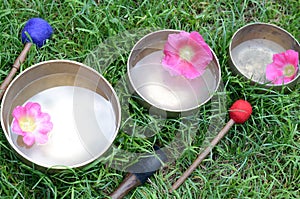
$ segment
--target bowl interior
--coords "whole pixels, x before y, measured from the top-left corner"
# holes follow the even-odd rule
[[[298,43],[295,38],[286,31],[274,25],[261,23],[257,23],[244,26],[235,33],[232,38],[229,50],[230,54],[231,65],[236,72],[242,75],[248,79],[250,79],[254,82],[262,84],[271,84],[266,78],[265,70],[267,65],[273,62],[272,58],[274,54],[280,53],[290,49],[300,52],[300,48]],[[299,77],[299,70],[298,75]]]
[[[75,167],[82,166],[94,160],[102,155],[109,147],[113,141],[118,131],[120,120],[120,109],[118,100],[112,88],[109,84],[103,77],[93,70],[79,63],[70,61],[61,61],[48,61],[35,65],[21,73],[11,84],[7,90],[2,101],[1,118],[1,124],[7,139],[12,146],[25,160],[46,168]],[[53,129],[49,134],[49,141],[45,144],[35,144],[29,147],[24,144],[21,137],[11,131],[11,126],[13,119],[12,112],[15,107],[23,105],[28,101],[33,102],[38,102],[41,106],[42,112],[46,112],[51,116],[51,120],[53,124]]]
[[[161,61],[164,55],[163,52],[164,45],[167,40],[169,34],[179,33],[179,30],[163,30],[148,34],[139,41],[137,43],[132,50],[128,60],[128,72],[130,84],[135,92],[144,100],[147,105],[170,112],[184,112],[192,110],[207,102],[218,88],[220,80],[220,69],[218,60],[213,52],[213,59],[206,69],[204,74],[197,78],[190,80],[180,76],[173,76],[161,66]]]

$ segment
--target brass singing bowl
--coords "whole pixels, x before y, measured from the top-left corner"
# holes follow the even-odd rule
[[[190,114],[202,105],[209,101],[217,90],[219,86],[221,78],[221,72],[219,63],[215,53],[211,50],[213,57],[212,62],[207,66],[203,75],[197,78],[190,80],[180,76],[172,76],[162,67],[161,62],[163,55],[163,51],[164,45],[167,40],[169,34],[179,33],[179,30],[158,30],[160,31],[153,32],[143,37],[135,44],[130,53],[127,64],[127,72],[129,81],[129,85],[134,94],[139,97],[139,102],[145,107],[154,113],[166,115],[171,117],[181,115],[185,115]]]
[[[237,30],[232,37],[229,48],[229,53],[230,57],[229,61],[231,68],[235,74],[241,75],[245,80],[249,80],[253,84],[268,88],[272,88],[276,90],[282,89],[283,86],[293,88],[296,84],[299,79],[300,75],[299,69],[295,78],[291,81],[282,85],[275,85],[265,78],[266,74],[265,71],[267,65],[273,62],[272,58],[274,54],[280,53],[290,49],[294,50],[300,53],[300,47],[299,43],[290,33],[283,29],[275,25],[266,23],[253,23],[244,26]]]
[[[101,157],[108,149],[116,137],[120,124],[121,117],[119,101],[115,92],[109,82],[96,71],[85,65],[77,62],[65,60],[53,60],[39,63],[23,71],[15,78],[7,89],[2,100],[1,111],[1,123],[6,139],[11,146],[26,163],[35,165],[39,168],[54,169],[74,168],[84,166]],[[49,141],[45,144],[35,144],[29,147],[24,144],[21,137],[11,131],[11,125],[13,120],[12,113],[14,107],[24,105],[27,101],[38,102],[41,106],[43,112],[47,112],[51,117],[53,128],[49,135]]]

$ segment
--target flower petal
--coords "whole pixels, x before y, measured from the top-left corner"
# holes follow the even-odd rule
[[[12,123],[12,127],[11,130],[15,133],[19,135],[20,135],[24,136],[26,133],[22,131],[22,130],[19,125],[19,123],[17,119],[14,119]]]
[[[298,71],[298,52],[297,52],[293,50],[288,50],[284,52],[276,54],[273,55],[273,61],[272,63],[267,65],[266,70],[266,78],[272,82],[274,84],[280,84],[287,83],[294,79]],[[288,72],[292,69],[289,67],[293,67],[296,69],[292,72]],[[289,70],[287,71],[284,70]]]
[[[43,113],[41,112],[37,117],[36,119],[40,122],[49,122],[51,118],[49,114],[47,113]]]
[[[178,56],[171,53],[166,56],[166,57],[167,58],[162,60],[162,63],[165,69],[167,69],[170,73],[172,75],[182,75],[189,79],[192,79],[198,76],[199,76],[199,72],[193,66],[193,65],[183,60],[179,59],[178,60]],[[164,63],[167,62],[169,63]]]
[[[24,107],[20,106],[16,106],[18,107],[15,107],[12,113],[13,117],[18,120],[19,119],[24,116],[26,116],[26,109],[25,111]]]
[[[205,70],[206,66],[210,63],[212,59],[212,55],[211,53],[209,54],[205,51],[203,50],[205,49],[197,49],[197,52],[196,50],[195,55],[191,62],[196,69],[200,74],[201,76]]]
[[[23,138],[24,143],[29,146],[33,145],[35,141],[35,136],[31,133],[26,133],[26,134]]]
[[[46,122],[42,123],[38,126],[37,131],[42,134],[46,134],[52,130],[53,128],[53,124],[50,122]]]
[[[271,80],[275,80],[278,77],[282,76],[283,74],[282,70],[279,70],[276,65],[272,64],[268,64],[266,70],[266,77],[267,79],[273,81]]]
[[[293,50],[287,50],[285,54],[286,56],[286,58],[288,63],[294,65],[298,70],[298,64],[299,60],[298,56],[298,52],[297,52]]]
[[[48,136],[44,134],[39,134],[35,135],[35,141],[40,144],[45,144],[48,140]]]
[[[292,77],[284,77],[283,80],[284,83],[287,83],[293,80],[294,78],[294,76],[290,76]]]
[[[162,62],[163,67],[169,71],[171,75],[182,75],[189,79],[193,79],[203,74],[207,65],[211,62],[212,58],[212,54],[210,48],[205,42],[201,35],[197,32],[193,31],[194,32],[188,33],[183,31],[176,34],[170,34],[166,43],[164,47],[164,55]]]
[[[194,31],[190,33],[190,37],[200,45],[201,45],[203,49],[207,52],[207,54],[212,56],[211,53],[211,51],[209,47],[206,43],[203,38],[198,32]]]
[[[171,52],[171,53],[179,55],[179,49],[181,48],[188,43],[189,37],[189,33],[185,32],[179,32],[181,33],[170,34],[168,35],[168,39],[164,46],[164,51]]]
[[[170,52],[166,52],[164,58],[162,60],[162,64],[164,68],[168,70],[171,74],[172,75],[180,75],[179,71],[175,70],[176,69],[172,70],[172,68],[176,68],[174,67],[179,64],[180,60],[179,56]]]
[[[276,66],[278,69],[283,70],[284,66],[288,63],[287,62],[285,58],[284,54],[280,53],[281,54],[274,54],[273,57],[273,62],[272,64]]]
[[[181,74],[187,78],[189,79],[193,79],[199,76],[199,75],[203,74],[204,70],[203,68],[203,71],[198,70],[191,64],[183,63],[182,62],[180,66],[181,72]],[[201,71],[201,74],[200,73]]]
[[[36,117],[40,114],[41,110],[41,106],[37,103],[28,102],[25,106],[26,111],[28,116]]]
[[[14,116],[11,128],[13,132],[19,135],[23,136],[23,140],[26,145],[30,146],[34,144],[34,142],[42,143],[43,144],[47,142],[48,140],[48,134],[53,128],[53,123],[52,125],[50,114],[41,112],[41,108],[40,104],[32,102],[28,102],[22,107],[23,106],[18,106],[14,109],[12,115]]]

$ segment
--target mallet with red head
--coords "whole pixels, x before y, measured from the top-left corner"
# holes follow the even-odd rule
[[[252,113],[252,108],[251,104],[247,101],[243,100],[240,99],[233,103],[229,110],[229,115],[231,119],[229,120],[225,126],[211,142],[209,146],[200,154],[199,154],[197,158],[193,163],[183,174],[172,186],[170,190],[170,192],[177,189],[190,175],[199,165],[211,151],[212,149],[224,136],[235,123],[240,124],[241,124],[247,121]]]

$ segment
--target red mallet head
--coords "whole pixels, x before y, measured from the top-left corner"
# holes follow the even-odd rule
[[[241,124],[247,121],[252,113],[252,108],[251,104],[247,101],[241,99],[236,101],[235,101],[231,107],[230,106],[229,112],[230,118],[234,120],[235,123]]]

